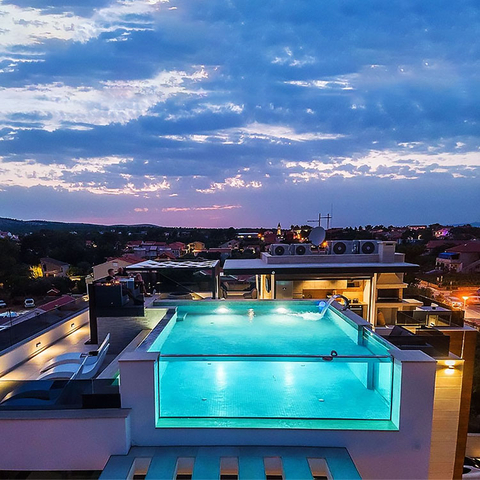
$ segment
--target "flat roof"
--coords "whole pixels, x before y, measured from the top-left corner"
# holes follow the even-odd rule
[[[276,274],[293,273],[344,273],[353,274],[357,273],[361,274],[370,273],[389,273],[413,271],[418,270],[418,265],[404,262],[397,262],[385,263],[381,262],[335,263],[299,263],[267,264],[261,259],[240,259],[236,260],[230,259],[226,259],[223,269],[225,273],[232,274],[270,274],[274,271]]]

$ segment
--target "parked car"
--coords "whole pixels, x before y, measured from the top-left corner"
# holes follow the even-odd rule
[[[464,462],[463,470],[462,479],[480,479],[480,461],[476,458],[469,457],[465,457]]]
[[[456,297],[447,297],[447,300],[451,307],[459,309],[463,308],[463,304],[464,305],[462,300]]]
[[[467,304],[472,305],[476,305],[480,304],[480,296],[476,296],[476,295],[474,296],[470,296],[466,301]]]
[[[0,301],[0,308],[5,308],[7,306],[5,301],[1,300]]]
[[[34,299],[30,298],[26,298],[24,302],[24,307],[27,308],[33,308],[35,307],[35,303]]]

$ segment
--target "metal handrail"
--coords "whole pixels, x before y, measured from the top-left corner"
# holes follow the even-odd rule
[[[339,359],[365,359],[394,358],[390,355],[372,355],[368,356],[364,355],[333,355],[329,354],[319,355],[313,355],[309,354],[303,355],[271,354],[160,354],[160,358],[199,358],[212,357],[227,358],[231,357],[236,358],[301,358],[324,359],[328,357]]]

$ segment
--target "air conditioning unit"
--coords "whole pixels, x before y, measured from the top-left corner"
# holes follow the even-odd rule
[[[339,255],[356,253],[356,246],[358,242],[354,241],[340,240],[342,241],[333,241],[329,242],[328,251],[329,254]]]
[[[358,252],[360,254],[378,254],[378,243],[377,241],[367,240],[362,240],[357,243],[359,243]]]
[[[277,256],[290,255],[291,249],[291,245],[283,244],[272,244],[270,247],[270,254],[273,256]]]
[[[295,244],[293,245],[292,246],[292,253],[295,255],[310,255],[311,253],[311,249],[312,245],[310,244]]]

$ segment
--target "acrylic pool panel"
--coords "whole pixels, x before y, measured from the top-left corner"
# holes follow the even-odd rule
[[[165,338],[159,337],[148,350],[160,352],[158,383],[158,410],[160,418],[230,418],[391,420],[393,362],[385,343],[369,331],[331,310],[320,320],[318,304],[307,302],[270,303],[223,302],[178,307],[174,325]]]

